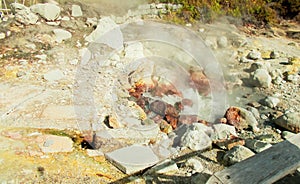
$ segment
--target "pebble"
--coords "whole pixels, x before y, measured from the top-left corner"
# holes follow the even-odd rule
[[[242,161],[255,155],[255,153],[248,148],[244,146],[239,145],[234,147],[230,150],[225,153],[223,160],[225,165],[229,166]]]
[[[79,5],[72,5],[72,16],[75,17],[79,17],[83,15],[81,8]]]
[[[26,75],[27,74],[23,71],[20,71],[16,73],[16,75],[19,79],[20,78]]]
[[[256,50],[253,50],[249,52],[247,56],[248,59],[257,60],[261,58],[261,53],[260,52]]]
[[[242,56],[239,61],[242,63],[248,63],[252,61],[253,60],[251,60],[244,56]]]

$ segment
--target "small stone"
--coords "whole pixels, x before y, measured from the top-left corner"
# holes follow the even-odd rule
[[[43,75],[43,78],[48,81],[51,82],[52,82],[62,79],[64,76],[63,72],[61,70],[57,69],[53,70],[52,70]]]
[[[288,139],[294,136],[295,134],[296,136],[296,134],[289,131],[284,131],[282,132],[282,136],[284,139]]]
[[[79,5],[72,5],[72,16],[75,17],[79,17],[83,15],[81,8]]]
[[[62,41],[67,40],[71,38],[72,38],[72,34],[68,31],[61,29],[54,29],[53,31],[55,35],[56,39],[56,42],[61,43]]]
[[[38,146],[41,148],[42,152],[47,153],[67,152],[71,152],[73,149],[73,142],[69,137],[65,137],[52,135],[47,135],[43,137],[44,141],[43,143]]]
[[[274,120],[274,123],[277,124],[277,125],[287,129],[288,130],[292,131],[290,132],[299,133],[300,131],[300,113],[294,112],[288,112]]]
[[[273,146],[269,143],[267,143],[253,139],[247,139],[245,142],[245,146],[249,148],[255,152],[258,153],[263,151]]]
[[[19,71],[19,73],[18,71],[16,75],[19,79],[20,78],[26,75],[27,74],[23,71]]]
[[[220,49],[221,48],[226,48],[228,46],[228,42],[227,37],[223,36],[222,36],[218,38],[217,43]]]
[[[270,54],[270,58],[272,59],[276,59],[280,57],[280,53],[276,51],[272,51]]]
[[[263,105],[265,105],[270,108],[274,108],[280,103],[280,99],[276,97],[269,96],[267,97],[263,100]]]
[[[105,155],[106,159],[118,168],[123,172],[127,174],[132,174],[154,165],[159,162],[158,158],[149,147],[145,146],[137,145],[133,145],[131,146],[125,147],[106,154]]]
[[[197,172],[199,172],[199,173],[203,171],[204,169],[204,168],[202,164],[199,160],[194,158],[192,158],[188,159],[185,163],[185,166],[190,168]]]
[[[5,38],[6,37],[5,33],[0,33],[0,40]]]
[[[249,149],[249,148],[243,146],[237,145],[239,146],[236,146],[227,152],[224,156],[223,160],[225,165],[229,166],[242,161],[255,155],[256,154]]]
[[[258,87],[262,87],[266,88],[270,87],[272,80],[272,79],[267,70],[263,69],[257,69],[257,70],[251,73],[250,80],[252,81],[250,81],[253,86]]]
[[[257,60],[261,58],[261,53],[260,52],[256,50],[252,50],[252,51],[248,53],[247,57],[248,59]]]
[[[57,19],[59,16],[61,11],[59,7],[57,5],[50,3],[43,3],[45,4],[37,3],[39,4],[32,5],[30,8],[31,11],[38,14],[42,17],[49,21],[53,21]]]

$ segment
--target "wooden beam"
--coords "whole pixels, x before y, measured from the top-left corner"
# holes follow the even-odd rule
[[[256,155],[236,164],[216,173],[207,181],[207,184],[262,184],[270,184],[274,182],[291,173],[300,167],[300,133],[287,140],[277,144],[266,150],[257,154]]]

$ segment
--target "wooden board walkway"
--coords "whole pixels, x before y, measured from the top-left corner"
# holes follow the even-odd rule
[[[214,174],[207,182],[207,184],[270,184],[274,182],[291,173],[300,167],[300,133],[287,140],[277,144],[266,150],[258,154],[232,166],[225,169]]]

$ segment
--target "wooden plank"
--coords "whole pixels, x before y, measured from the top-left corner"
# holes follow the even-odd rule
[[[262,184],[270,184],[280,179],[300,167],[300,133],[287,140],[282,142],[281,142],[262,152],[241,162],[227,168],[214,174],[207,182],[207,184]]]

